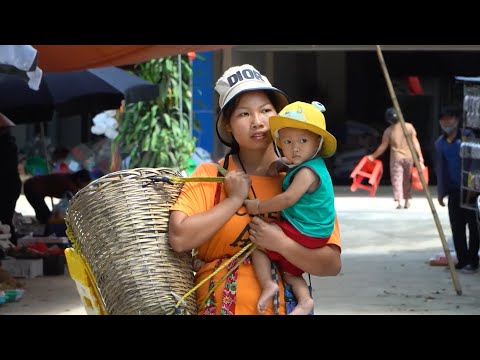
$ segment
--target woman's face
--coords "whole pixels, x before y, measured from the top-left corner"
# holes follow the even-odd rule
[[[270,145],[272,141],[269,126],[269,120],[270,116],[277,115],[275,108],[264,91],[250,91],[239,95],[239,99],[236,107],[232,114],[229,122],[226,126],[226,130],[232,133],[241,148],[248,148],[252,149],[263,148]]]

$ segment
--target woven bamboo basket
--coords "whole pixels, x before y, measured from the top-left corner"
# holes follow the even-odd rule
[[[175,253],[168,244],[168,229],[169,209],[179,195],[183,183],[156,182],[160,177],[182,177],[178,171],[167,168],[139,168],[114,172],[97,179],[81,190],[72,198],[65,219],[74,249],[84,258],[95,280],[97,288],[108,314],[171,314],[172,312],[184,314],[197,314],[194,296],[189,296],[176,308],[179,299],[194,287],[191,253]]]

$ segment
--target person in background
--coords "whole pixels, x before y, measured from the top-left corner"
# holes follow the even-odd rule
[[[472,273],[478,271],[479,261],[479,234],[475,211],[466,209],[461,207],[460,191],[461,177],[461,167],[460,148],[462,139],[462,135],[468,135],[468,130],[462,131],[459,126],[462,115],[461,109],[455,106],[450,105],[444,107],[441,111],[439,118],[439,123],[442,130],[442,133],[436,141],[435,146],[437,157],[436,165],[438,202],[441,206],[445,206],[444,201],[445,196],[448,196],[448,211],[454,246],[458,262],[454,267],[464,273]],[[469,229],[469,241],[467,247],[466,230],[467,224]]]
[[[16,244],[17,237],[13,223],[13,216],[15,211],[16,203],[21,193],[22,184],[18,170],[18,150],[15,138],[11,133],[9,129],[15,126],[13,122],[0,112],[0,223],[10,225],[11,242]]]
[[[88,184],[91,180],[90,173],[86,170],[81,170],[74,173],[54,173],[50,174],[33,176],[25,181],[23,189],[25,195],[28,201],[35,211],[37,220],[42,224],[46,224],[51,215],[51,211],[46,204],[45,197],[63,198],[68,191],[73,195]]]
[[[231,149],[224,158],[218,161],[218,165],[227,170],[224,183],[200,182],[185,183],[175,204],[170,208],[169,231],[169,243],[174,251],[179,252],[197,250],[197,260],[195,279],[195,284],[202,284],[196,291],[199,314],[212,315],[239,315],[258,314],[257,305],[261,290],[249,256],[237,264],[240,258],[231,258],[251,242],[260,248],[276,251],[304,271],[316,276],[336,276],[341,268],[341,251],[339,227],[336,218],[333,232],[326,246],[315,249],[307,249],[286,235],[278,225],[268,222],[272,219],[279,219],[279,212],[253,217],[249,216],[243,203],[248,198],[266,200],[282,192],[282,181],[285,173],[268,177],[269,166],[279,159],[274,150],[268,120],[288,104],[288,98],[283,92],[271,85],[267,78],[251,65],[246,64],[230,68],[218,79],[215,88],[219,95],[220,110],[216,128],[219,140]],[[280,296],[270,303],[264,314],[286,314],[283,280],[275,271],[280,290]],[[201,163],[191,176],[219,176],[219,171],[215,163]],[[214,277],[207,279],[216,269],[220,270]],[[230,274],[224,277],[230,269]]]
[[[411,173],[413,165],[413,157],[409,147],[395,108],[391,107],[385,111],[385,120],[390,124],[384,132],[382,138],[382,142],[374,152],[367,157],[371,162],[384,153],[384,152],[390,145],[390,174],[394,200],[397,202],[397,210],[402,208],[401,200],[404,200],[404,209],[410,208],[410,200],[412,197]],[[424,160],[422,152],[415,128],[411,123],[405,121],[405,126],[410,136],[419,161],[423,170],[424,164]]]

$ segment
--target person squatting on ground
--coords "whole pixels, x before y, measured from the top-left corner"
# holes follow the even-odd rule
[[[0,154],[1,158],[0,165],[0,223],[9,225],[10,229],[12,243],[17,244],[17,235],[13,223],[13,218],[17,201],[21,193],[22,184],[18,169],[18,149],[16,143],[15,137],[11,135],[10,129],[16,125],[13,122],[0,112]]]
[[[462,112],[460,108],[450,105],[442,108],[439,118],[439,124],[443,132],[435,142],[435,147],[437,155],[436,168],[438,201],[441,206],[445,206],[444,201],[445,196],[448,196],[448,211],[454,246],[458,262],[455,267],[465,273],[470,273],[478,271],[479,261],[479,234],[475,211],[467,209],[461,207],[461,194],[460,190],[461,178],[461,167],[460,148],[462,140],[462,136],[468,137],[470,130],[467,129],[463,130],[458,128],[462,117]],[[469,241],[467,247],[466,230],[467,224],[469,231]],[[468,159],[463,160],[468,162]]]
[[[216,128],[219,139],[231,150],[218,163],[228,171],[223,184],[206,182],[185,183],[176,202],[171,208],[169,223],[169,241],[173,249],[178,252],[196,250],[200,265],[195,275],[195,285],[199,283],[251,242],[261,248],[277,252],[304,271],[317,276],[336,276],[341,268],[341,248],[338,221],[335,217],[334,229],[326,246],[316,249],[309,249],[302,246],[285,234],[279,226],[268,221],[279,218],[279,212],[252,217],[248,215],[243,203],[247,198],[265,200],[281,193],[284,173],[274,176],[267,176],[269,167],[279,159],[273,147],[268,120],[289,103],[287,96],[275,87],[251,65],[245,64],[227,69],[217,82],[215,88],[219,95],[220,110]],[[204,283],[196,291],[199,314],[258,314],[257,305],[261,290],[249,256],[235,268],[238,258],[231,261],[212,278]],[[281,296],[266,307],[264,314],[286,314],[283,279],[278,275],[278,282]],[[203,163],[196,168],[192,176],[220,176],[215,163]],[[209,289],[213,289],[219,283],[208,298]],[[232,274],[224,278],[230,269]]]
[[[324,113],[325,107],[316,101],[311,103],[295,102],[285,107],[277,116],[273,116],[269,118],[270,129],[276,149],[281,148],[288,169],[282,185],[282,193],[267,200],[245,200],[247,211],[253,215],[266,214],[281,211],[281,218],[277,223],[288,236],[307,248],[318,248],[326,244],[333,230],[335,221],[334,190],[330,175],[323,158],[332,156],[336,150],[336,139],[326,129]],[[291,315],[306,315],[312,312],[314,305],[308,286],[302,275],[303,271],[283,258],[280,254],[270,251],[255,250],[252,254],[252,260],[262,291],[257,306],[259,313],[263,313],[279,288],[271,275],[271,261],[278,261],[279,266],[284,275],[286,283],[290,285],[298,303]]]
[[[45,197],[63,198],[68,191],[73,195],[88,184],[91,180],[90,173],[86,169],[71,173],[55,173],[43,175],[37,175],[30,178],[25,181],[23,190],[28,201],[35,211],[37,220],[42,224],[47,224],[48,221],[51,215],[51,211],[45,203]]]
[[[391,107],[385,111],[385,120],[390,124],[384,132],[382,137],[382,141],[378,148],[373,153],[368,155],[368,158],[371,162],[384,153],[386,149],[390,146],[390,175],[394,199],[397,203],[397,209],[402,209],[401,201],[404,200],[404,209],[410,208],[410,200],[412,197],[412,192],[411,173],[413,165],[413,157],[409,147],[395,108]],[[410,122],[405,122],[405,126],[408,134],[410,136],[419,161],[422,168],[424,167],[424,160],[421,149],[414,126]]]

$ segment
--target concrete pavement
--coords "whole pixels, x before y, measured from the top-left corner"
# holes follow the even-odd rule
[[[434,267],[427,263],[432,256],[443,251],[441,240],[425,192],[415,192],[411,207],[407,209],[396,209],[391,193],[391,187],[385,186],[379,189],[375,197],[370,197],[362,190],[352,193],[345,187],[336,189],[336,206],[340,223],[343,249],[342,256],[342,270],[340,276],[328,278],[313,277],[316,314],[480,314],[480,273],[472,274],[457,273],[462,295],[458,297],[451,275],[446,266]],[[430,187],[432,199],[446,238],[451,238],[451,233],[447,208],[437,204],[435,187]]]
[[[470,275],[457,273],[463,295],[457,295],[450,273],[446,266],[434,267],[427,264],[430,258],[443,250],[439,235],[427,200],[423,192],[415,192],[410,209],[395,209],[390,186],[379,187],[375,197],[369,197],[366,191],[350,192],[349,187],[336,187],[336,206],[340,224],[343,248],[342,257],[343,266],[340,276],[326,278],[312,277],[315,302],[315,313],[319,315],[331,314],[480,314],[480,273]],[[21,301],[0,306],[0,314],[85,314],[73,282],[66,272],[65,276],[45,277],[27,280],[27,292]],[[431,187],[433,202],[446,238],[451,238],[447,209],[438,205],[435,188]],[[29,214],[28,204],[21,199],[19,203],[24,214]]]

